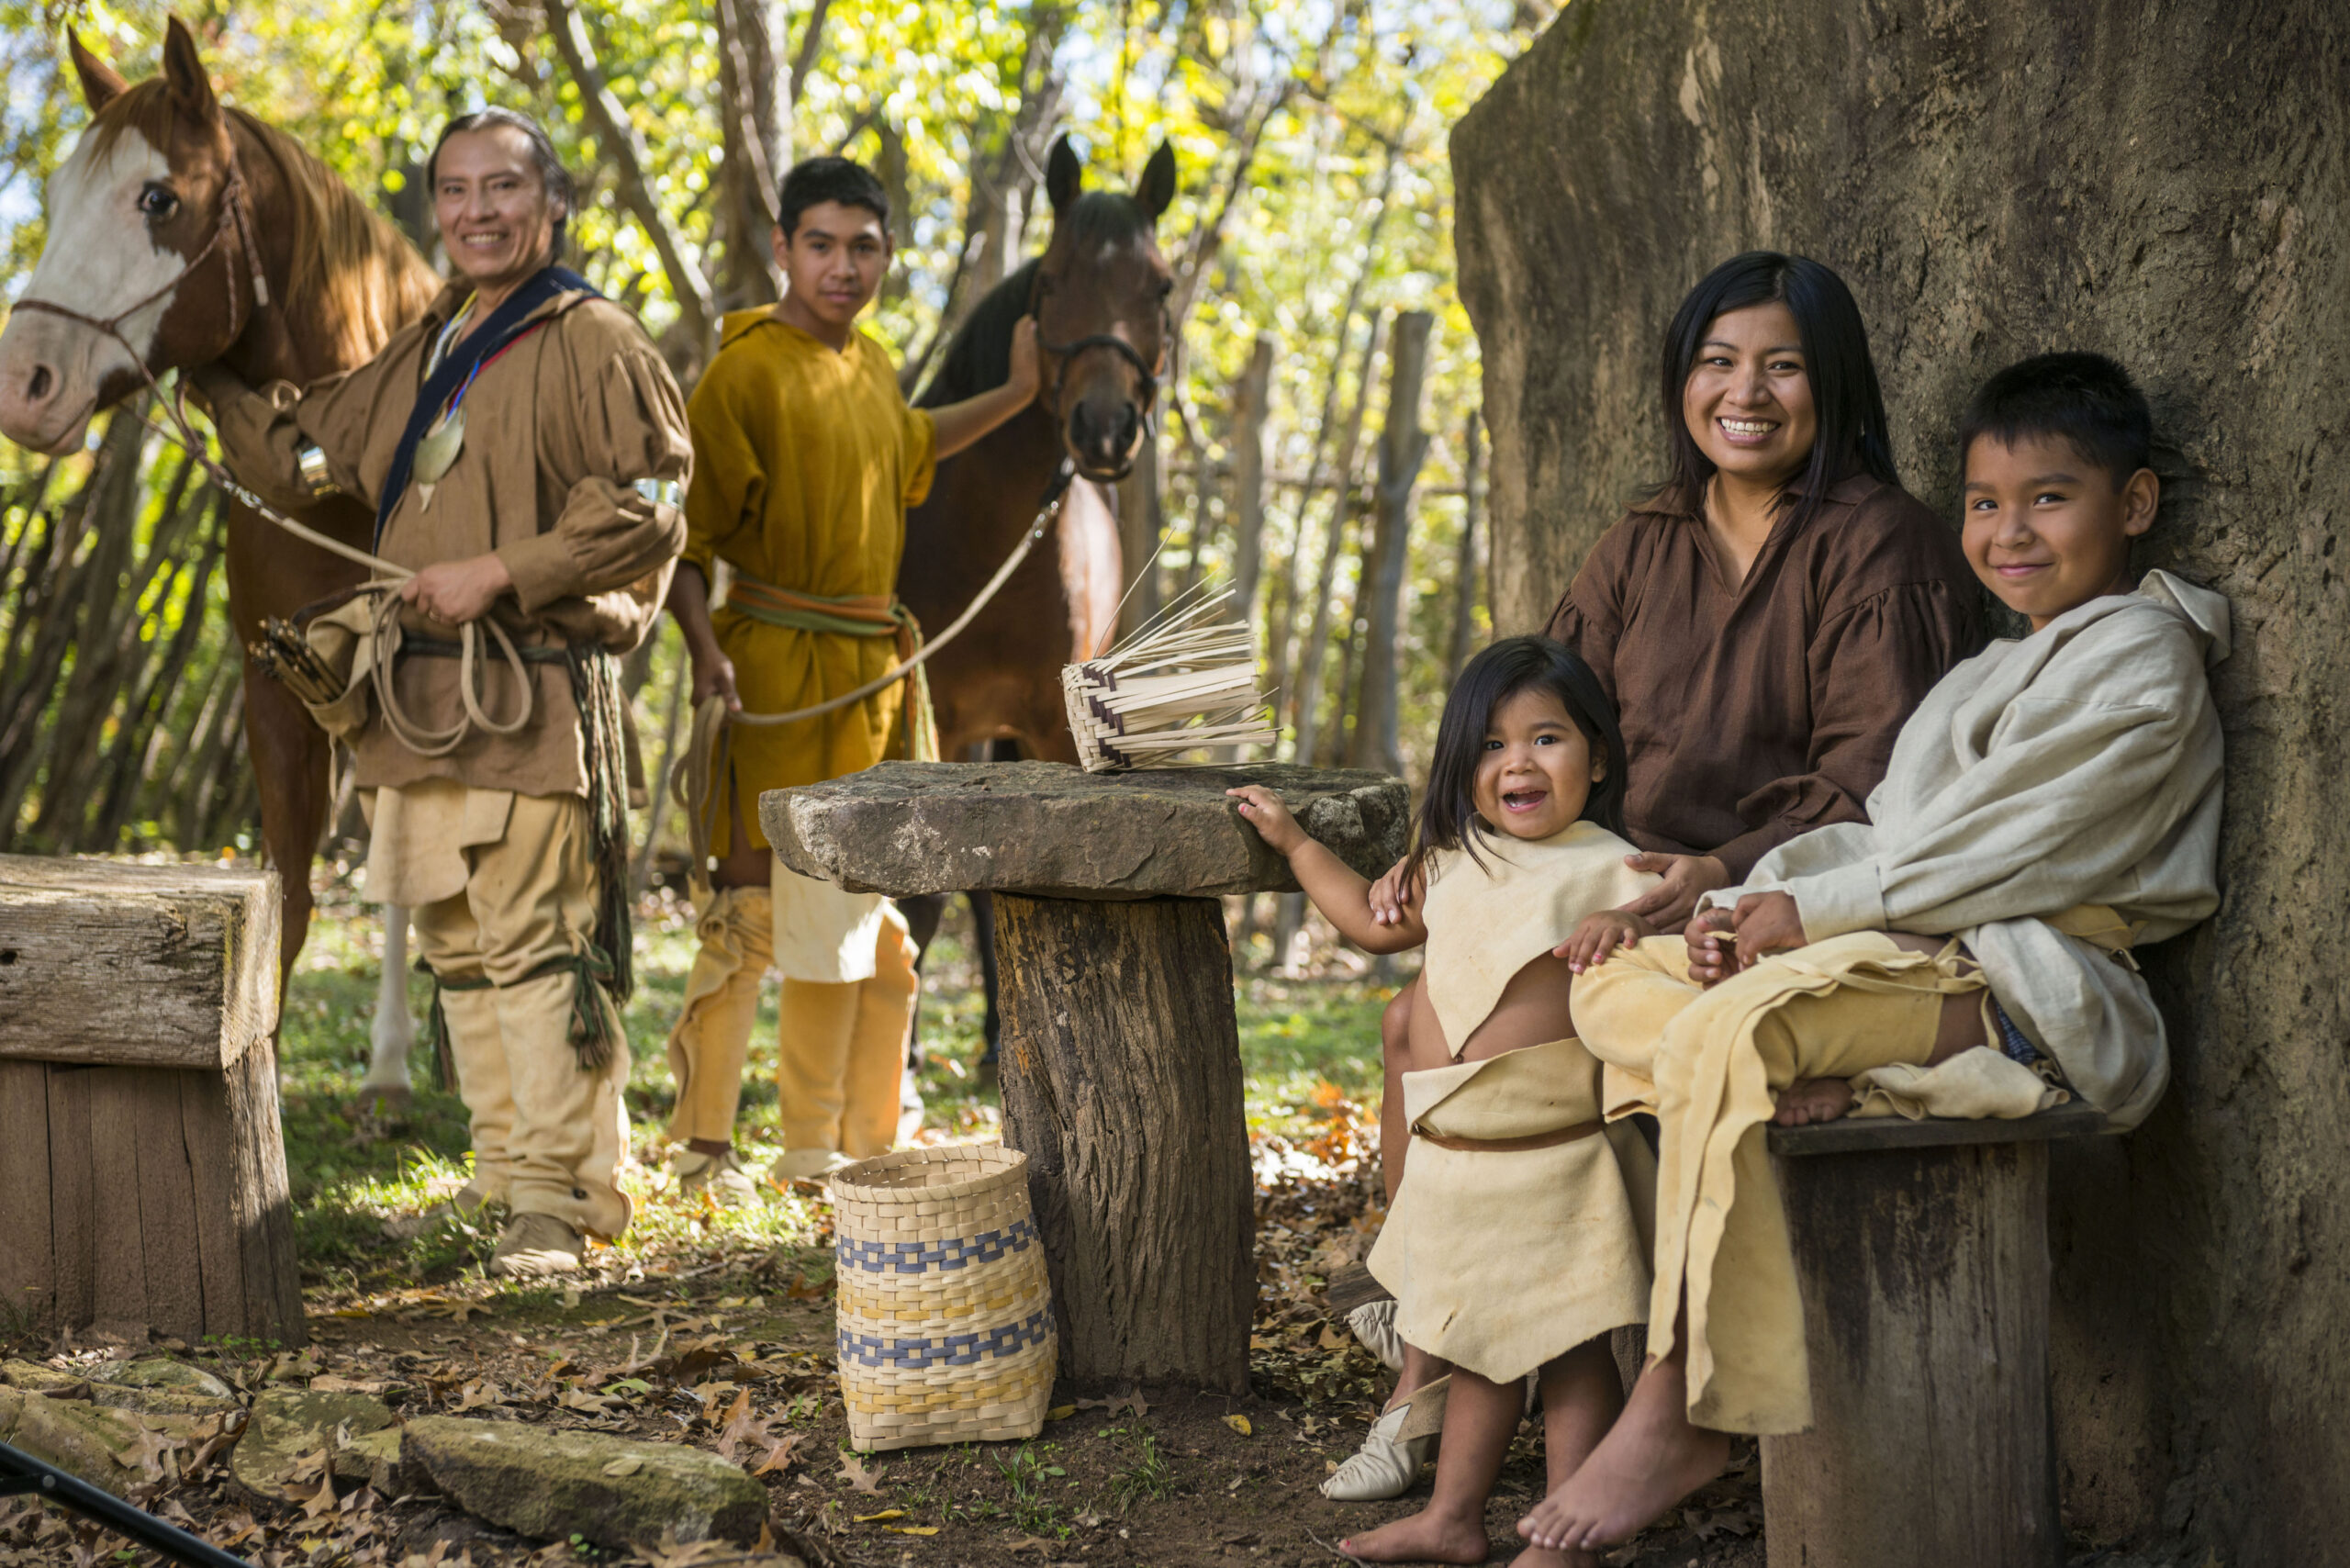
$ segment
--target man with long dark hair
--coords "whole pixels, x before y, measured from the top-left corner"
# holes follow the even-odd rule
[[[681,501],[691,456],[680,392],[637,321],[558,263],[573,199],[571,182],[543,132],[524,116],[494,108],[451,121],[426,170],[453,279],[432,304],[365,366],[310,387],[257,394],[220,365],[196,373],[233,465],[263,494],[299,506],[330,487],[370,501],[378,512],[374,553],[413,572],[385,613],[355,606],[387,671],[367,712],[324,716],[346,726],[371,826],[368,898],[409,907],[438,989],[433,1014],[471,1118],[475,1170],[457,1206],[509,1205],[490,1268],[526,1277],[576,1268],[587,1235],[618,1236],[632,1215],[615,1175],[628,1146],[623,1091],[631,1058],[617,1005],[630,988],[624,809],[629,749],[614,662],[650,632],[686,530]]]

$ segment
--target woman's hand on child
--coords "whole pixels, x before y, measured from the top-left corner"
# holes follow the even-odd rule
[[[1641,853],[1625,857],[1625,863],[1633,869],[1661,875],[1663,882],[1624,905],[1625,912],[1650,922],[1655,929],[1667,930],[1684,924],[1695,912],[1696,900],[1706,892],[1729,885],[1732,879],[1725,863],[1712,856]]]
[[[1286,857],[1306,841],[1306,834],[1277,794],[1268,788],[1251,785],[1227,790],[1227,796],[1235,799],[1241,814],[1257,831],[1269,846]]]
[[[1581,922],[1568,939],[1553,951],[1553,956],[1565,958],[1572,972],[1579,975],[1605,962],[1615,949],[1634,947],[1641,936],[1656,935],[1653,927],[1641,918],[1623,910],[1596,912]]]
[[[1424,889],[1424,873],[1416,870],[1407,877],[1406,870],[1410,864],[1408,857],[1394,866],[1373,883],[1367,895],[1373,921],[1377,924],[1390,926],[1401,924],[1420,899]]]

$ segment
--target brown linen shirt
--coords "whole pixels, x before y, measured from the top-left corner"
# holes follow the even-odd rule
[[[1953,531],[1901,488],[1859,475],[1839,481],[1815,519],[1799,530],[1783,516],[1739,586],[1728,584],[1701,520],[1667,493],[1633,509],[1595,545],[1546,628],[1584,657],[1617,704],[1631,766],[1627,813],[1630,838],[1648,851],[1717,855],[1739,881],[1762,856],[1785,840],[1827,823],[1864,821],[1864,801],[1885,774],[1897,731],[1930,686],[1980,645],[1979,589]]]
[[[373,553],[410,569],[495,553],[506,563],[515,588],[491,610],[521,646],[572,642],[625,654],[653,629],[687,531],[682,507],[649,498],[632,487],[639,479],[687,481],[692,462],[686,410],[677,386],[640,324],[621,308],[582,291],[553,298],[538,313],[546,322],[485,366],[465,398],[464,446],[427,502],[421,486],[408,486]],[[470,292],[453,284],[369,364],[299,390],[286,384],[215,399],[215,422],[237,475],[278,505],[308,504],[296,454],[305,440],[319,445],[336,487],[374,506],[423,377],[431,344]],[[377,711],[353,745],[358,786],[400,788],[431,777],[537,796],[586,792],[587,774],[579,719],[564,664],[529,665],[536,679],[533,721],[510,737],[476,731],[447,756],[420,757],[391,734]],[[413,655],[400,659],[395,685],[405,710],[420,725],[446,728],[463,713],[457,659]],[[491,643],[483,708],[501,720],[519,707],[511,674]],[[456,630],[410,610],[402,620],[408,633],[448,640]]]

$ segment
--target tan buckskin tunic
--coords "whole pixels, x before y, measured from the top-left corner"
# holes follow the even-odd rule
[[[583,291],[559,295],[532,319],[546,321],[483,368],[464,400],[464,449],[426,502],[422,486],[409,485],[373,553],[411,569],[498,553],[515,585],[492,611],[523,645],[584,642],[619,655],[635,648],[652,630],[687,530],[682,508],[649,499],[633,487],[638,480],[687,482],[692,463],[686,409],[675,382],[637,320],[618,306]],[[431,343],[471,291],[452,284],[367,364],[298,390],[287,384],[215,399],[214,419],[234,470],[266,498],[289,508],[308,503],[296,453],[306,440],[323,452],[336,487],[374,506],[416,398]],[[355,742],[357,784],[364,789],[406,786],[431,777],[530,795],[584,794],[588,783],[580,724],[566,668],[560,662],[537,665],[534,722],[511,737],[476,732],[446,757],[420,757],[389,734],[378,712]],[[423,727],[451,726],[462,713],[455,658],[403,656],[396,686],[407,711]],[[486,711],[502,720],[518,707],[510,672],[497,659],[485,680]],[[456,630],[411,611],[403,625],[414,634],[450,640]]]
[[[1594,546],[1546,630],[1585,658],[1617,707],[1631,768],[1626,812],[1630,836],[1643,850],[1718,855],[1736,879],[1775,846],[1816,826],[1863,820],[1863,803],[1884,774],[1900,725],[1941,676],[1980,645],[1979,591],[1953,529],[1899,487],[1854,475],[1834,484],[1819,514],[1800,529],[1784,515],[1740,585],[1727,584],[1699,516],[1667,493],[1634,508]]]

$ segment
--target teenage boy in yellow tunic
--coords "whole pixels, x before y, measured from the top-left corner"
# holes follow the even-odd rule
[[[727,316],[717,353],[688,408],[697,467],[687,502],[688,539],[667,601],[686,637],[697,704],[714,692],[734,711],[781,712],[818,704],[888,673],[904,653],[893,590],[904,542],[906,509],[928,493],[935,462],[968,446],[1028,405],[1038,386],[1034,320],[1020,323],[1005,386],[933,411],[908,408],[887,351],[853,324],[875,296],[890,257],[888,196],[871,173],[846,158],[817,157],[794,165],[782,182],[772,249],[788,284],[780,304]],[[854,773],[890,756],[904,756],[918,720],[904,681],[834,713],[784,725],[731,725],[712,801],[713,893],[699,916],[699,948],[667,1051],[678,1094],[670,1129],[681,1186],[735,1203],[756,1193],[731,1142],[760,983],[770,960],[783,973],[778,1055],[779,1113],[786,1150],[769,1172],[777,1180],[809,1178],[890,1149],[899,1116],[900,1083],[917,995],[913,945],[898,911],[876,895],[854,895],[783,869],[764,837],[755,805],[761,793]],[[712,560],[723,558],[734,574],[724,602],[711,610]]]

